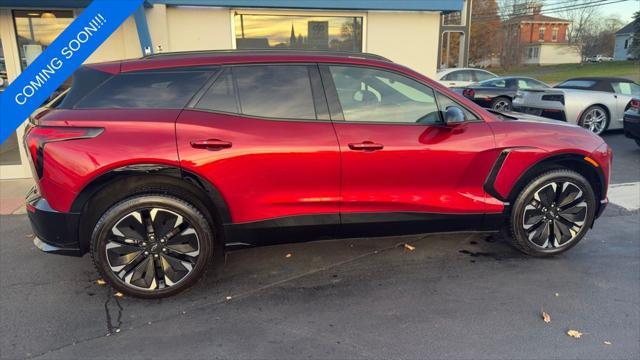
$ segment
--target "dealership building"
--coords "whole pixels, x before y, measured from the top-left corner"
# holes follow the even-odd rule
[[[231,49],[305,49],[376,53],[396,62],[410,67],[428,76],[433,76],[439,67],[465,66],[467,61],[470,0],[185,0],[146,0],[143,5],[123,23],[89,59],[86,63],[135,58],[159,52],[192,51]],[[0,90],[18,76],[73,20],[89,4],[90,0],[0,0]],[[31,176],[26,153],[22,144],[23,125],[9,139],[0,145],[0,179],[23,178]]]

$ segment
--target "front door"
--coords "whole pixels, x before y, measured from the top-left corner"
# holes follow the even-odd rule
[[[219,73],[210,87],[181,114],[177,123],[177,139],[181,166],[185,169],[205,177],[220,193],[228,206],[233,224],[256,226],[335,225],[339,224],[339,167],[340,157],[335,132],[329,119],[317,65],[257,65],[224,67]]]
[[[343,224],[355,224],[417,220],[426,225],[434,223],[422,220],[436,220],[436,225],[451,225],[450,220],[481,220],[485,209],[485,197],[483,183],[489,171],[490,164],[486,158],[494,146],[493,135],[487,124],[465,110],[468,121],[457,125],[449,126],[442,123],[440,110],[456,103],[425,85],[398,73],[379,69],[350,66],[322,66],[322,73],[325,86],[329,85],[327,98],[338,97],[343,121],[334,121],[342,157],[342,191],[341,216]],[[393,231],[402,231],[401,227]]]

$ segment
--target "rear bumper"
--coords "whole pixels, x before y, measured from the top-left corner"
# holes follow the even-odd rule
[[[565,113],[563,110],[555,109],[546,109],[534,107],[517,105],[514,104],[512,108],[514,112],[519,112],[523,113],[530,114],[561,121],[567,121]]]
[[[34,245],[44,252],[65,255],[78,256],[82,256],[83,252],[80,248],[78,238],[79,220],[80,214],[59,212],[51,208],[46,200],[40,196],[35,188],[27,195],[27,213],[35,236]]]
[[[636,116],[625,114],[623,123],[624,131],[625,136],[633,139],[640,140],[640,116]]]

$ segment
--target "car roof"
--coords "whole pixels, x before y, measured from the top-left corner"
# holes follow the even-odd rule
[[[121,72],[203,66],[213,66],[227,64],[258,63],[265,62],[323,62],[382,63],[393,64],[389,59],[375,54],[350,52],[307,50],[215,50],[211,51],[199,51],[171,52],[148,55],[142,58],[118,62],[120,73]],[[118,66],[113,63],[103,63],[103,66]]]
[[[437,71],[438,74],[446,74],[455,71],[466,70],[481,71],[493,74],[489,71],[484,69],[478,68],[463,67],[461,68],[452,68],[442,69]]]
[[[567,81],[594,81],[598,82],[602,81],[613,82],[611,81],[620,82],[635,82],[629,79],[617,77],[577,77],[575,78],[571,78],[563,81],[563,83]]]

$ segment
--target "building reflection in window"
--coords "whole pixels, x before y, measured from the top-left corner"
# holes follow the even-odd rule
[[[19,165],[21,162],[18,142],[16,133],[14,132],[9,138],[0,144],[0,165]],[[8,84],[7,72],[4,54],[1,39],[0,42],[0,94]]]
[[[362,52],[362,34],[363,22],[362,17],[295,16],[281,15],[267,15],[235,14],[236,49],[302,49]]]
[[[41,53],[50,45],[53,41],[73,20],[73,11],[45,10],[14,10],[13,13],[22,68],[24,70]]]

